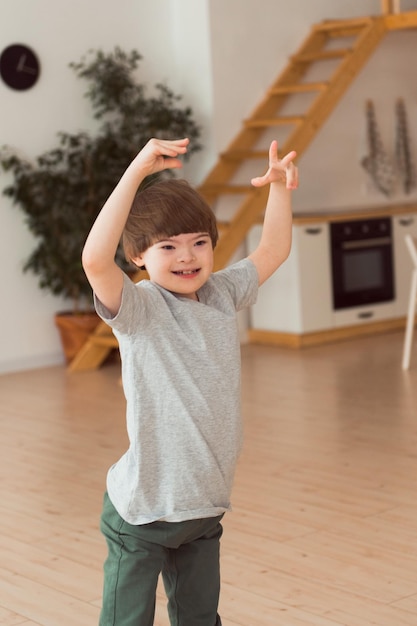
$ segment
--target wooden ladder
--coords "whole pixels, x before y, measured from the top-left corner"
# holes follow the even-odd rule
[[[367,17],[350,20],[328,21],[315,25],[297,52],[290,58],[287,66],[272,85],[263,99],[249,118],[244,121],[241,130],[225,151],[199,188],[200,192],[215,210],[223,203],[235,201],[238,205],[231,219],[226,223],[219,221],[220,238],[215,251],[215,270],[224,267],[245,238],[251,226],[259,220],[267,202],[268,188],[255,189],[245,182],[253,175],[259,175],[267,164],[269,143],[268,132],[278,138],[281,155],[293,150],[302,155],[364,65],[368,60],[388,30],[417,26],[417,11],[411,20],[404,20],[402,16]],[[102,321],[69,366],[70,371],[96,368],[102,363],[112,349],[118,345],[109,327]],[[246,175],[244,184],[239,184],[239,169],[257,167],[251,176]]]

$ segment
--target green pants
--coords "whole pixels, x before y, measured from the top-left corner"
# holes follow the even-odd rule
[[[172,626],[222,626],[217,613],[220,587],[219,546],[222,533],[221,517],[198,519],[176,523],[158,522],[137,526],[128,524],[119,516],[106,493],[100,527],[108,544],[108,556],[104,565],[104,583],[103,604],[99,626],[152,626],[154,622],[156,587],[161,572],[167,596],[170,622]]]

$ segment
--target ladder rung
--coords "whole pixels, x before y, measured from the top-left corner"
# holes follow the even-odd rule
[[[342,49],[328,50],[324,50],[317,52],[313,53],[299,54],[292,57],[291,59],[293,63],[309,63],[319,61],[331,60],[344,57],[351,53],[351,48],[344,48]]]
[[[315,31],[323,32],[330,31],[329,35],[333,32],[338,32],[342,30],[348,30],[359,29],[367,26],[373,21],[373,17],[365,17],[349,20],[336,20],[338,21],[331,20],[327,20],[321,23],[314,26]]]
[[[260,128],[267,127],[284,125],[293,124],[300,124],[305,120],[304,116],[282,116],[280,117],[264,119],[245,120],[245,127],[250,128]]]
[[[297,93],[303,93],[317,91],[324,91],[328,86],[328,82],[317,82],[315,83],[301,83],[290,85],[286,85],[274,87],[269,90],[270,95],[281,95]]]
[[[267,159],[269,155],[268,150],[251,150],[231,150],[227,152],[220,155],[221,158],[226,161],[235,161],[239,162],[244,160],[253,159]]]
[[[364,26],[351,27],[347,26],[345,28],[341,27],[340,29],[335,30],[333,29],[326,32],[327,37],[334,40],[338,39],[358,37],[364,30]]]
[[[95,334],[91,335],[90,334],[89,341],[96,345],[108,347],[118,347],[118,342],[116,338],[112,335],[107,336],[101,335],[93,335]]]

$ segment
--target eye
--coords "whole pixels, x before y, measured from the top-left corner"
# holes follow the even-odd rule
[[[196,247],[197,246],[203,246],[208,243],[208,240],[206,239],[202,239],[195,242]]]
[[[170,244],[166,244],[160,247],[162,248],[160,249],[165,250],[173,250],[174,248],[174,246]]]

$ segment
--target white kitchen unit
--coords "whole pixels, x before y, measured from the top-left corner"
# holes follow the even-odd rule
[[[295,216],[293,226],[293,243],[289,258],[260,289],[258,301],[251,309],[249,336],[251,341],[296,347],[316,344],[359,335],[404,328],[408,304],[411,272],[411,263],[404,239],[408,232],[417,238],[417,206],[408,205],[401,207],[385,207],[324,215]],[[367,304],[335,306],[336,301],[333,292],[332,248],[333,224],[352,221],[349,227],[360,221],[363,228],[369,224],[371,229],[374,218],[383,218],[381,222],[391,220],[391,234],[390,241],[393,262],[394,296]],[[374,256],[372,251],[377,239],[387,242],[389,232],[386,236],[370,234],[366,249],[371,252],[365,257],[357,256],[365,263],[364,272],[357,275],[365,284],[371,271]],[[248,247],[251,252],[260,240],[262,225],[255,225],[248,235]],[[354,240],[350,249],[364,249]],[[335,286],[340,284],[336,278]]]
[[[331,268],[328,224],[319,222],[306,225],[294,225],[292,249],[288,258],[278,270],[260,289],[257,304],[251,309],[251,327],[258,329],[294,333],[299,333],[323,330],[332,326],[332,305],[330,268]],[[259,243],[262,227],[258,225],[252,228],[248,238],[249,250],[253,250]]]
[[[405,243],[405,235],[410,233],[413,237],[417,237],[417,214],[403,214],[393,216],[394,252],[394,263],[396,294],[396,316],[404,316],[407,314],[412,271],[413,268],[411,258]]]

